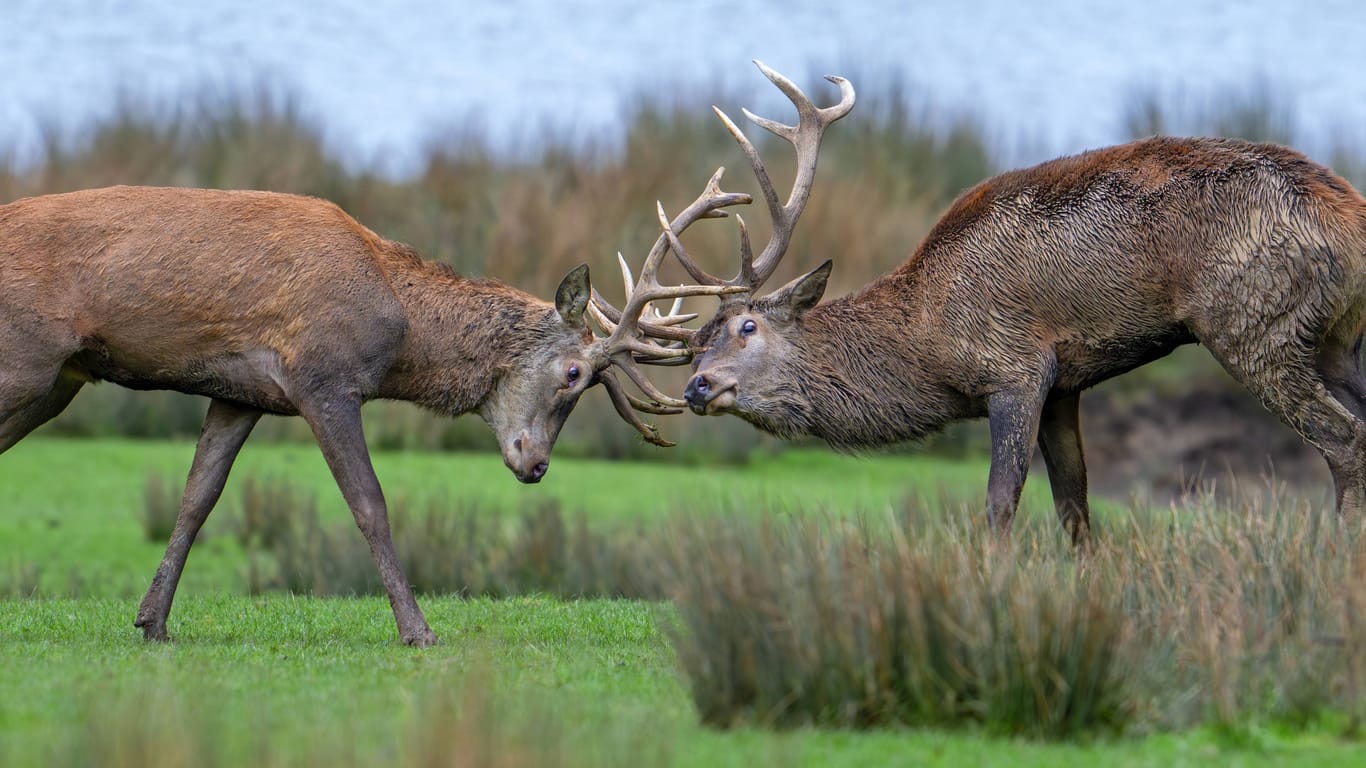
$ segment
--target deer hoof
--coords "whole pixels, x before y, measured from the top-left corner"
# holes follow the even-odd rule
[[[164,624],[144,623],[135,624],[143,629],[144,640],[148,642],[169,642],[170,638],[167,632]]]
[[[403,639],[404,644],[409,646],[422,648],[434,646],[440,642],[438,637],[428,627],[423,627],[419,632],[411,634],[404,634]]]

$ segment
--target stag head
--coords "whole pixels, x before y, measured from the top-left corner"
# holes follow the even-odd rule
[[[727,217],[726,207],[752,202],[748,194],[723,192],[719,185],[725,169],[717,169],[700,196],[671,221],[660,203],[656,208],[661,230],[636,279],[619,253],[626,298],[621,310],[610,303],[590,284],[586,265],[568,274],[557,291],[554,316],[547,318],[536,353],[524,356],[523,370],[489,400],[482,412],[501,440],[505,462],[523,482],[536,482],[545,473],[550,449],[570,411],[587,388],[602,383],[619,414],[654,445],[672,446],[638,414],[677,414],[690,405],[697,412],[715,413],[734,406],[737,384],[708,388],[708,377],[762,365],[785,355],[780,333],[754,335],[796,318],[819,299],[829,265],[771,295],[756,300],[753,293],[770,277],[787,248],[793,228],[809,196],[822,132],[851,109],[855,92],[844,78],[826,78],[840,87],[842,98],[838,105],[820,110],[784,77],[757,61],[760,70],[792,100],[799,112],[798,126],[787,126],[744,112],[750,120],[792,143],[797,149],[798,173],[787,202],[781,201],[756,150],[736,125],[719,109],[715,111],[742,148],[756,175],[774,225],[771,239],[755,260],[741,219],[741,268],[736,277],[725,281],[701,271],[685,249],[679,236],[698,219]],[[697,374],[690,383],[686,401],[667,396],[650,382],[641,365],[687,365],[700,351]],[[698,316],[680,311],[682,298],[705,295],[722,297],[721,309],[707,325],[695,332],[680,325]],[[660,285],[657,271],[671,250],[696,283],[676,286]],[[644,396],[630,393],[616,373],[621,372]],[[667,313],[661,313],[653,303],[664,299],[675,302]],[[594,335],[589,318],[602,335]],[[725,381],[739,381],[738,373]]]
[[[588,265],[580,265],[564,277],[555,293],[554,308],[534,311],[523,321],[528,325],[518,333],[519,354],[507,356],[514,362],[498,379],[478,410],[498,438],[505,464],[522,483],[537,483],[548,470],[550,453],[568,416],[585,390],[593,385],[596,373],[610,364],[584,317],[591,293]]]
[[[703,271],[678,244],[673,249],[685,269],[699,284],[732,287],[737,292],[724,298],[715,316],[691,337],[689,347],[694,356],[694,373],[685,390],[685,401],[694,412],[705,415],[732,412],[774,431],[783,431],[770,425],[792,423],[792,419],[768,419],[763,410],[793,399],[782,395],[800,382],[803,372],[787,370],[800,363],[795,342],[803,314],[821,300],[831,268],[830,261],[768,295],[756,296],[758,289],[770,278],[789,245],[794,227],[809,199],[824,130],[853,109],[855,90],[845,78],[826,76],[840,88],[841,100],[836,105],[820,109],[788,79],[756,60],[761,72],[789,98],[797,109],[798,123],[792,127],[743,111],[749,120],[795,146],[798,170],[786,203],[781,200],[755,147],[733,121],[720,110],[714,108],[751,163],[772,221],[772,235],[758,257],[754,259],[747,230],[739,216],[741,270],[733,279],[723,281]]]
[[[678,326],[698,316],[680,312],[683,298],[702,295],[725,296],[739,291],[737,287],[711,284],[662,286],[656,272],[672,244],[681,247],[678,236],[697,219],[725,217],[724,207],[751,202],[750,195],[722,191],[719,183],[725,169],[716,170],[702,194],[671,222],[658,202],[657,213],[663,231],[647,256],[637,281],[624,258],[618,254],[627,299],[621,310],[610,304],[591,284],[587,265],[581,265],[566,275],[556,290],[554,312],[547,311],[528,331],[527,348],[514,357],[516,366],[501,376],[479,411],[498,437],[505,464],[523,483],[537,483],[548,470],[549,455],[568,416],[584,392],[595,384],[603,384],[619,414],[651,443],[666,447],[674,445],[636,414],[680,414],[686,404],[659,391],[638,366],[686,364],[692,358],[686,343],[692,332]],[[612,369],[620,370],[645,396],[628,393]],[[655,308],[654,301],[673,300],[672,308],[666,315]],[[592,318],[603,334],[596,335],[588,319]]]

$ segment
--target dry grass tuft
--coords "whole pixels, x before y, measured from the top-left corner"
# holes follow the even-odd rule
[[[1366,572],[1359,532],[1287,502],[1267,506],[1260,497],[1232,508],[1202,503],[1181,511],[1137,510],[1080,557],[1071,554],[1051,529],[1018,531],[1013,547],[1004,548],[976,530],[943,523],[909,525],[904,517],[881,527],[828,520],[733,522],[724,528],[689,531],[671,538],[672,594],[681,616],[674,638],[700,713],[718,725],[749,723],[850,725],[979,723],[1005,733],[1058,737],[1094,730],[1175,728],[1205,721],[1228,726],[1268,720],[1302,722],[1339,712],[1356,724],[1366,707]]]
[[[1366,541],[1355,528],[1271,491],[1232,503],[1206,495],[1178,508],[1138,508],[1100,532],[1087,552],[1074,554],[1052,520],[1025,520],[1007,547],[988,535],[974,515],[956,515],[950,505],[907,502],[899,514],[855,517],[818,510],[732,509],[703,516],[687,510],[651,527],[598,530],[550,505],[498,510],[431,502],[418,514],[397,502],[392,511],[400,559],[420,591],[501,597],[532,593],[560,596],[671,599],[678,613],[667,628],[702,720],[721,727],[743,724],[861,727],[977,724],[995,732],[1053,739],[1094,732],[1147,731],[1209,723],[1235,728],[1259,722],[1297,723],[1344,717],[1351,732],[1366,712]],[[368,551],[350,524],[321,525],[308,498],[286,511],[290,521],[255,524],[285,531],[254,552],[262,587],[318,594],[379,593]],[[286,488],[264,496],[289,498]]]

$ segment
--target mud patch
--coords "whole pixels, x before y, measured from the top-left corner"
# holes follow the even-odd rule
[[[1183,392],[1090,392],[1082,397],[1082,426],[1092,493],[1125,499],[1137,494],[1165,504],[1202,487],[1213,487],[1218,494],[1237,486],[1265,487],[1269,478],[1288,486],[1292,492],[1313,499],[1332,499],[1332,481],[1321,455],[1261,406],[1254,396],[1232,382],[1210,381]]]

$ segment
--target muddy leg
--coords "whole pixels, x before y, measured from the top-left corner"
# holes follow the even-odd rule
[[[1229,372],[1248,387],[1266,407],[1299,433],[1304,440],[1318,449],[1327,461],[1334,480],[1337,512],[1360,522],[1366,515],[1366,423],[1330,393],[1330,386],[1310,362],[1311,358],[1306,352],[1295,356],[1295,350],[1277,349],[1277,360],[1256,359],[1256,365],[1231,363],[1216,353]]]
[[[1087,479],[1079,417],[1079,394],[1072,394],[1063,397],[1050,399],[1045,403],[1042,413],[1038,441],[1047,469],[1056,511],[1059,519],[1074,545],[1081,546],[1089,541],[1090,530]]]
[[[142,628],[146,640],[168,640],[166,624],[177,587],[189,552],[198,533],[220,496],[235,458],[261,415],[259,411],[247,409],[218,400],[210,403],[187,480],[180,510],[163,559],[138,610],[134,626]]]
[[[302,409],[304,417],[312,428],[325,458],[362,533],[368,542],[394,613],[401,639],[407,645],[428,646],[437,642],[420,609],[397,559],[391,537],[384,497],[374,472],[364,439],[358,396],[331,398]]]
[[[1037,438],[1045,395],[1051,383],[1051,378],[1048,384],[1028,385],[999,392],[988,398],[988,412],[991,441],[991,463],[987,493],[989,526],[1003,539],[1008,539],[1012,523]]]
[[[1333,346],[1325,350],[1319,361],[1318,370],[1325,385],[1333,396],[1358,419],[1366,420],[1366,378],[1361,369],[1361,340],[1357,339],[1354,345],[1348,348]]]

